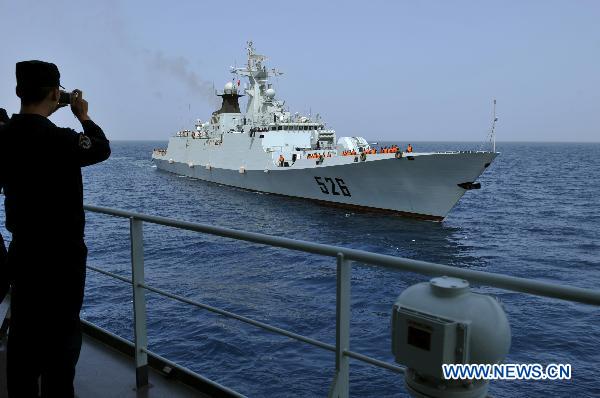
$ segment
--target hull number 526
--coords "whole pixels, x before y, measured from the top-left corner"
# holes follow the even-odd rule
[[[344,183],[343,179],[339,178],[321,177],[315,176],[314,178],[320,188],[322,193],[330,195],[341,195],[350,197],[351,194],[348,188]]]

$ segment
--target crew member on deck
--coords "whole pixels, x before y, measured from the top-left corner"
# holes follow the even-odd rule
[[[74,397],[73,380],[82,342],[79,314],[83,299],[85,279],[87,250],[84,240],[84,228],[85,222],[81,168],[106,160],[110,154],[109,142],[100,127],[88,117],[88,104],[81,91],[75,90],[69,98],[71,110],[83,127],[83,133],[78,133],[71,129],[58,127],[47,118],[64,104],[60,104],[60,74],[55,64],[38,61],[25,61],[16,64],[17,94],[21,101],[21,108],[0,131],[0,187],[4,187],[5,199],[6,227],[12,234],[6,266],[12,287],[11,298],[11,319],[7,350],[7,380],[9,397],[37,397],[41,382],[41,397]]]
[[[413,151],[413,146],[412,148],[411,144],[408,144],[406,152],[408,153],[412,153]]]

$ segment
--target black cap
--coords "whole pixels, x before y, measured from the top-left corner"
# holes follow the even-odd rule
[[[60,86],[60,74],[56,64],[35,60],[25,61],[16,63],[16,73],[17,87],[20,88],[55,87]]]

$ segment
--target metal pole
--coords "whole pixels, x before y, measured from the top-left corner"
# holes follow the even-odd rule
[[[349,397],[349,357],[344,354],[345,351],[349,351],[350,321],[350,298],[351,276],[351,263],[345,259],[343,253],[337,253],[337,280],[336,303],[336,358],[335,375],[328,396],[330,398],[345,398]]]
[[[493,125],[492,132],[493,138],[492,136],[493,142],[493,151],[495,154],[496,150],[496,142],[495,129],[496,119],[496,100],[494,97],[493,104]]]
[[[143,241],[143,222],[133,217],[130,217],[130,230],[131,258],[133,289],[134,334],[136,374],[136,384],[137,388],[148,386],[147,334],[146,308],[145,295],[145,290],[142,286],[144,283],[144,264]]]

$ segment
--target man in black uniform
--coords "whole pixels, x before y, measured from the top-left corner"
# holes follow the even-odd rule
[[[71,95],[70,104],[72,112],[82,125],[84,132],[78,133],[71,129],[58,127],[46,118],[60,107],[60,74],[55,64],[38,61],[25,61],[16,64],[17,94],[21,100],[21,108],[0,131],[0,186],[4,187],[5,199],[6,227],[13,235],[8,251],[7,267],[11,284],[11,319],[7,351],[7,375],[9,396],[23,398],[38,397],[40,389],[42,397],[74,397],[73,380],[81,346],[81,335],[79,314],[83,299],[87,250],[83,240],[85,220],[83,206],[83,190],[81,168],[106,160],[110,155],[109,142],[100,128],[88,116],[88,105],[80,91],[76,90]]]

